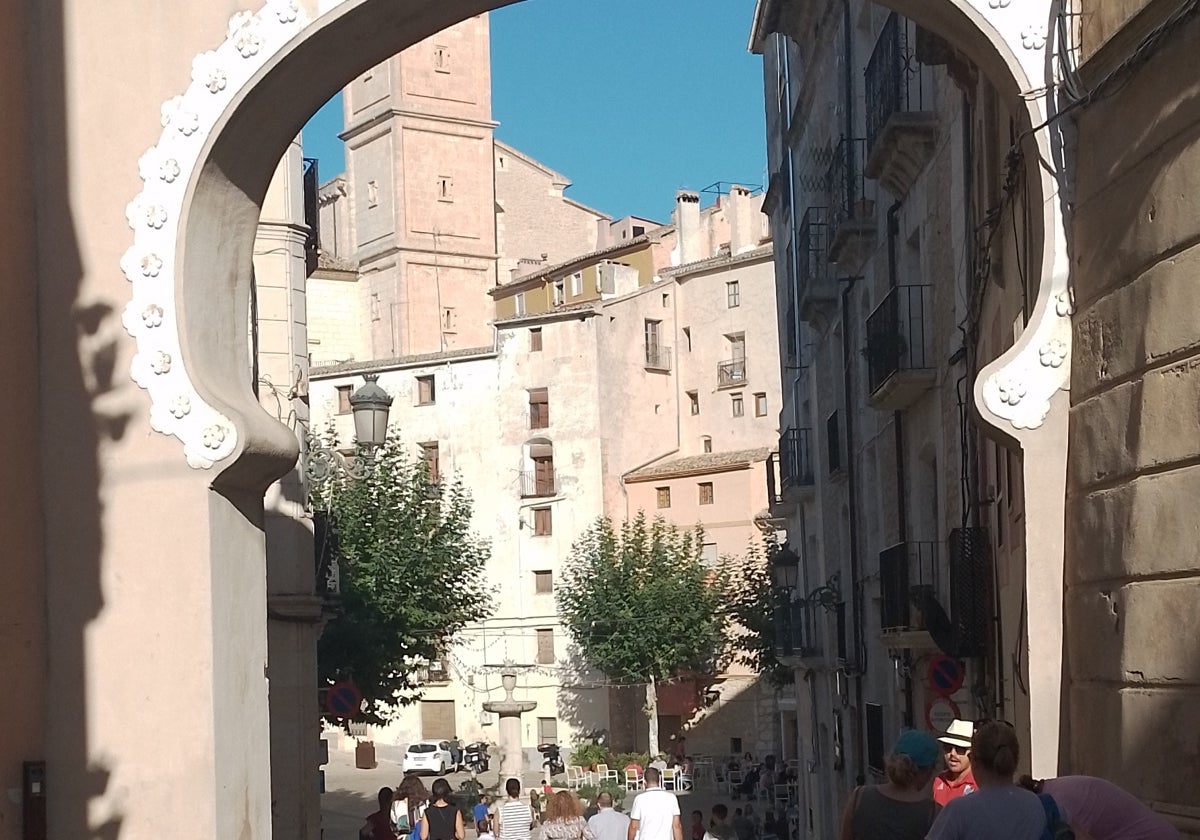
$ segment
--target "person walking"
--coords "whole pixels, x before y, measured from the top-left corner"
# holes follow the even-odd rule
[[[705,835],[703,840],[735,840],[736,834],[733,828],[728,821],[728,807],[722,803],[712,805],[709,828]]]
[[[949,801],[975,791],[978,787],[971,769],[971,754],[972,738],[975,727],[971,721],[954,719],[945,733],[937,739],[941,744],[947,770],[935,777],[933,789],[933,797],[937,804],[944,807]]]
[[[548,798],[541,825],[542,840],[595,840],[593,833],[583,815],[583,807],[576,795],[570,791],[562,790]]]
[[[683,840],[683,831],[678,800],[674,793],[664,790],[661,785],[661,772],[652,766],[646,769],[645,776],[646,789],[637,794],[632,806],[630,816],[631,820],[627,833],[627,840]]]
[[[1019,744],[1012,724],[991,720],[975,729],[971,747],[972,770],[979,787],[974,793],[951,800],[941,811],[927,835],[928,840],[1040,840],[1048,826],[1047,812],[1038,796],[1014,783],[1013,778],[1019,759]],[[1060,820],[1069,824],[1070,815],[1065,808],[1060,808]]]
[[[615,810],[611,793],[604,791],[597,796],[598,812],[588,820],[589,827],[596,840],[627,840],[628,831],[630,820],[628,816]]]
[[[472,811],[474,824],[475,822],[478,833],[482,833],[486,830],[490,830],[489,796],[486,794],[480,794],[478,803],[474,806]],[[480,823],[488,823],[487,829],[480,827]]]
[[[424,818],[421,822],[420,840],[466,840],[461,813],[453,800],[452,789],[446,778],[438,778],[432,785],[430,805],[425,810]]]
[[[390,809],[392,828],[399,839],[420,840],[420,826],[428,797],[428,793],[420,779],[414,773],[405,776],[396,789]]]
[[[506,801],[499,806],[497,813],[497,831],[499,840],[530,840],[533,823],[533,815],[529,805],[522,801],[520,782],[515,778],[510,778],[505,782]]]
[[[378,792],[377,797],[379,809],[368,816],[359,831],[359,836],[364,840],[396,840],[396,835],[392,828],[390,811],[393,799],[393,790],[389,787],[383,787]]]
[[[1020,784],[1035,793],[1049,795],[1058,807],[1069,814],[1071,827],[1085,833],[1093,840],[1181,840],[1181,835],[1166,819],[1148,807],[1134,795],[1108,780],[1092,776],[1072,775],[1044,780],[1034,780],[1027,776],[1021,778]]]
[[[860,786],[853,791],[842,814],[840,840],[923,840],[932,825],[939,807],[928,792],[927,787],[937,765],[940,750],[933,737],[924,732],[910,730],[901,734],[885,761],[886,783],[876,786]]]

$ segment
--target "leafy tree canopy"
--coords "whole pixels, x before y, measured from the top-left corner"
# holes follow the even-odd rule
[[[393,433],[371,458],[363,460],[363,477],[336,476],[315,484],[312,495],[315,509],[326,512],[336,529],[336,557],[339,565],[340,601],[336,616],[326,625],[318,646],[318,670],[323,686],[341,679],[353,679],[366,700],[360,721],[382,724],[393,716],[398,706],[417,700],[425,664],[440,659],[463,627],[488,617],[492,609],[484,568],[490,556],[490,544],[471,531],[472,498],[459,480],[431,482],[425,461],[412,457]]]
[[[776,633],[775,614],[777,595],[773,587],[769,562],[775,546],[762,541],[751,542],[744,558],[734,566],[731,576],[732,610],[737,629],[733,636],[737,660],[767,678],[772,685],[779,687],[794,682],[794,671],[780,662],[776,650]]]

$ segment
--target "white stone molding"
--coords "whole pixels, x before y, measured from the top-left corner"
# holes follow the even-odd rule
[[[134,234],[133,243],[121,260],[121,269],[133,287],[130,301],[124,309],[123,324],[139,348],[131,363],[131,378],[151,395],[151,426],[157,431],[180,438],[188,464],[204,470],[232,455],[238,442],[235,423],[204,401],[191,382],[181,355],[175,301],[175,260],[186,191],[214,125],[239,92],[309,21],[296,0],[269,0],[257,13],[244,11],[231,16],[225,41],[214,49],[197,55],[193,61],[190,85],[185,92],[163,104],[161,112],[162,135],[138,162],[143,189],[128,205],[126,215]]]

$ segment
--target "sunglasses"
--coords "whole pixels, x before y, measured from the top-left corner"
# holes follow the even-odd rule
[[[945,753],[954,753],[964,755],[970,751],[970,747],[943,743],[942,746],[942,751]]]

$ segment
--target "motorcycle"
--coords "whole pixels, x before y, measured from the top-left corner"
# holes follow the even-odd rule
[[[545,756],[541,766],[546,770],[547,776],[552,776],[556,774],[561,773],[565,770],[565,767],[558,744],[539,744],[536,749]]]
[[[474,742],[467,745],[464,750],[463,757],[463,761],[468,770],[474,774],[489,770],[489,758],[487,746],[484,742]]]

